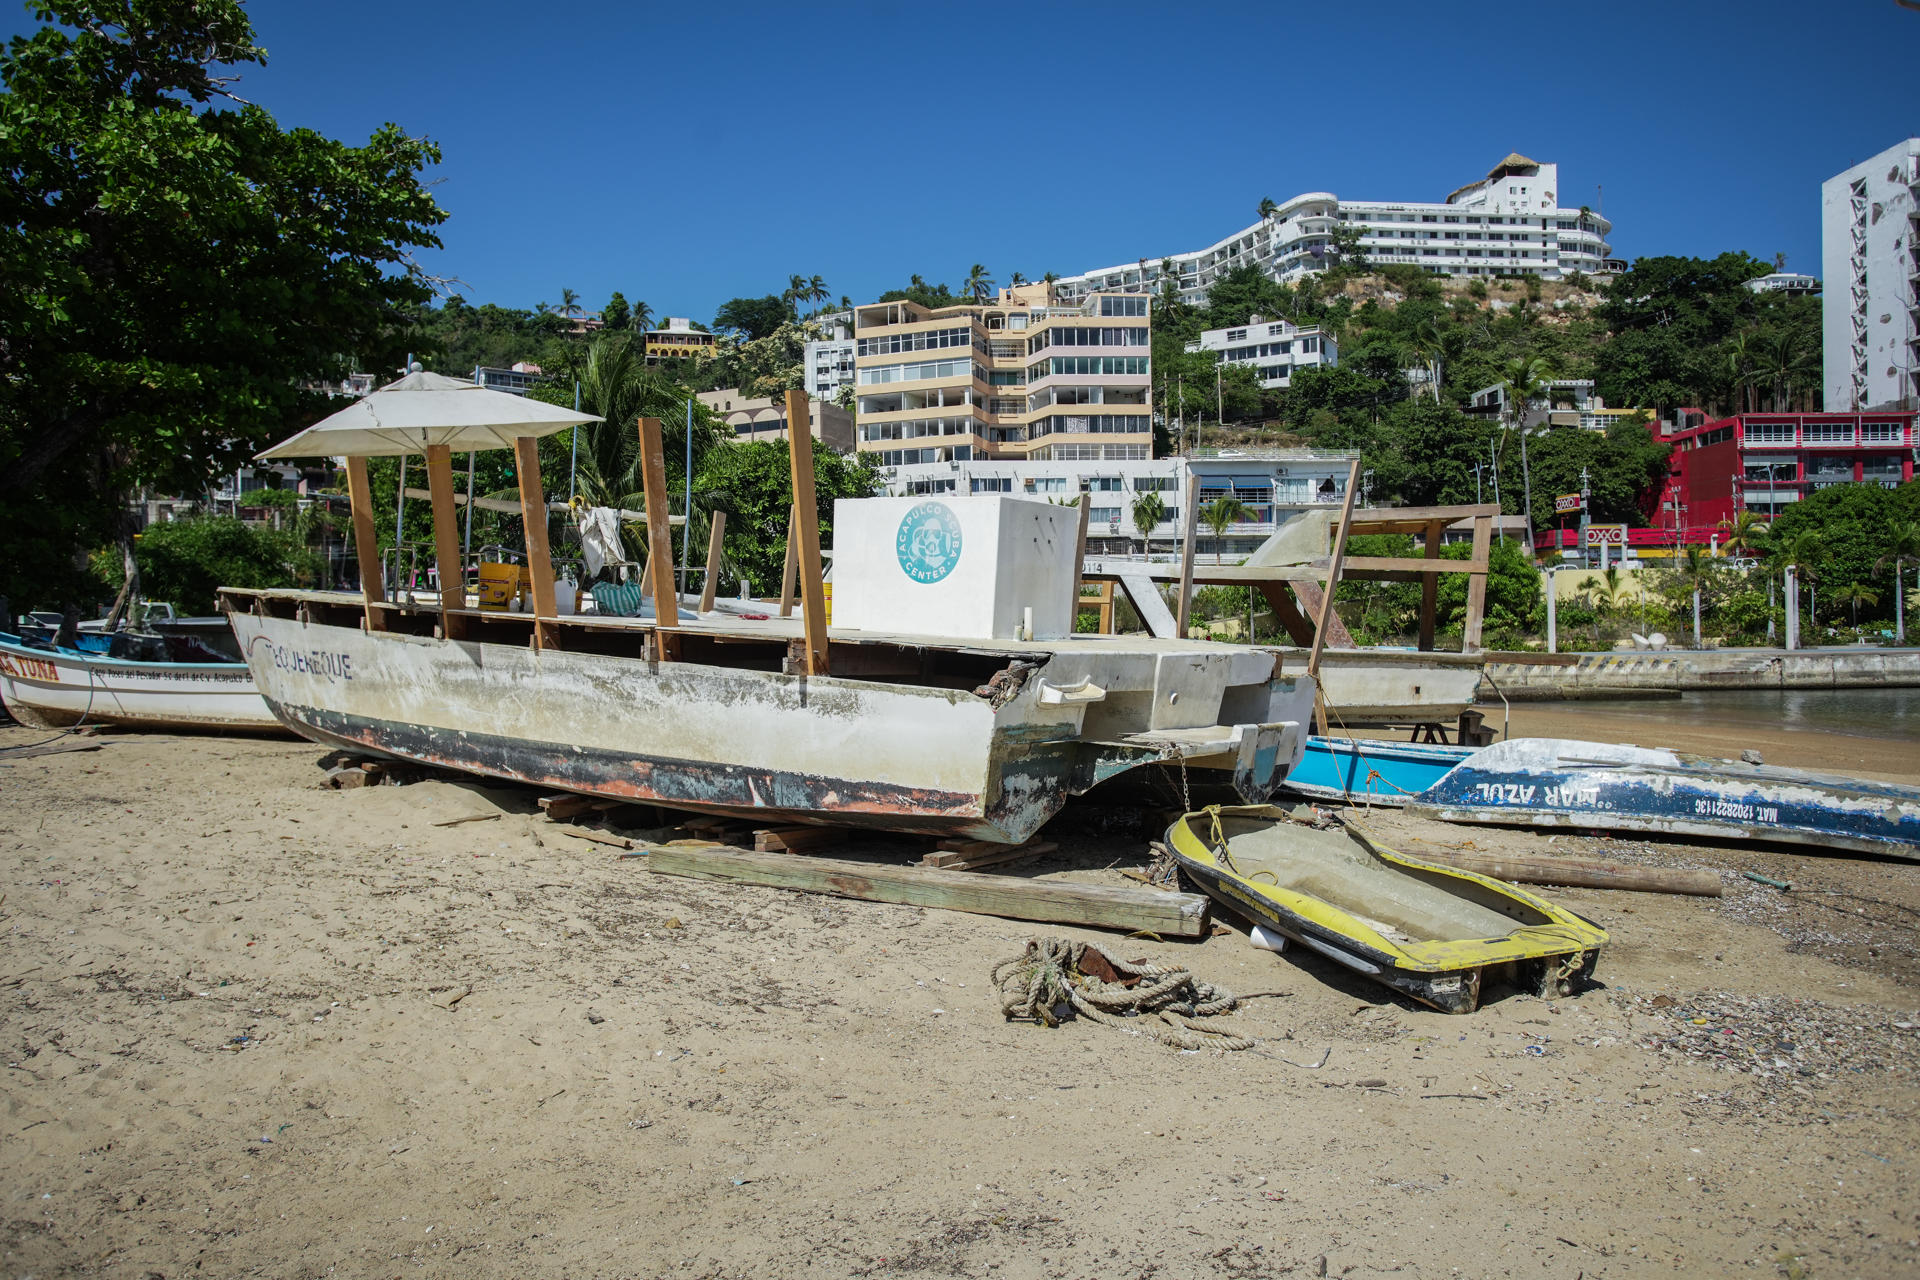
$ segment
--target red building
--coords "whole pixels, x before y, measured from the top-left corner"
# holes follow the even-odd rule
[[[1748,414],[1699,423],[1697,415],[1682,414],[1680,421],[1698,423],[1671,433],[1673,448],[1669,475],[1648,518],[1654,529],[1664,530],[1666,541],[1703,542],[1738,509],[1748,509],[1767,519],[1819,489],[1846,483],[1877,483],[1890,488],[1915,478],[1916,439],[1914,411],[1860,413]]]

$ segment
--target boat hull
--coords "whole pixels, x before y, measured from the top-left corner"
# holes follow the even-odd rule
[[[235,614],[234,628],[268,703],[287,725],[312,740],[552,788],[764,821],[807,821],[1011,842],[1025,841],[1074,794],[1117,772],[1155,759],[1216,757],[1230,745],[1253,775],[1245,786],[1272,791],[1305,744],[1303,723],[1256,724],[1201,751],[1146,740],[1090,741],[1080,733],[1087,708],[1069,699],[1047,704],[1044,671],[1004,702],[964,690],[779,672],[383,633],[259,614]],[[1303,721],[1312,697],[1309,685],[1293,691]]]
[[[1451,745],[1396,742],[1374,739],[1339,738],[1311,735],[1301,761],[1284,781],[1285,790],[1317,800],[1394,807],[1405,805],[1475,753],[1475,748]]]
[[[1516,739],[1477,751],[1407,806],[1411,812],[1455,822],[1636,831],[1703,838],[1781,842],[1920,860],[1920,789],[1655,749],[1555,739]]]
[[[1450,724],[1475,703],[1485,664],[1482,655],[1395,649],[1329,649],[1323,651],[1319,676],[1328,712],[1328,724],[1335,729],[1435,723]],[[1296,650],[1283,650],[1282,670],[1304,670],[1310,654]]]
[[[23,723],[46,727],[65,727],[83,722],[140,727],[246,731],[280,731],[284,728],[257,691],[251,671],[245,664],[140,662],[63,650],[37,648],[0,638],[0,695],[10,714]]]
[[[1494,908],[1518,927],[1495,936],[1397,944],[1364,919],[1371,903],[1343,903],[1282,884],[1266,884],[1222,863],[1210,845],[1216,812],[1229,833],[1236,824],[1288,827],[1285,815],[1269,806],[1205,810],[1184,816],[1170,827],[1166,840],[1184,870],[1214,901],[1316,953],[1408,997],[1450,1014],[1476,1011],[1493,975],[1517,989],[1549,994],[1566,991],[1591,978],[1608,935],[1589,922],[1511,884],[1469,872],[1420,861],[1378,844],[1351,823],[1345,834],[1382,868],[1419,881],[1428,892],[1441,891]],[[1353,896],[1364,901],[1378,886],[1354,885]]]

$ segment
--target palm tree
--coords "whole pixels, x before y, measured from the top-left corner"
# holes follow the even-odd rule
[[[1880,590],[1864,584],[1854,582],[1838,590],[1836,603],[1841,603],[1850,606],[1852,626],[1858,627],[1858,608],[1862,604],[1872,607],[1877,604],[1880,597]]]
[[[1813,567],[1822,550],[1820,534],[1811,529],[1803,529],[1790,537],[1780,540],[1773,546],[1772,555],[1784,569],[1789,567],[1795,570],[1796,582],[1803,580],[1807,581],[1809,596],[1809,618],[1815,609],[1813,581],[1816,575]],[[1788,601],[1788,608],[1798,610],[1797,588],[1793,598]]]
[[[1528,546],[1532,548],[1533,528],[1530,491],[1530,473],[1524,419],[1527,406],[1532,402],[1547,397],[1553,373],[1549,365],[1542,357],[1518,357],[1507,362],[1502,372],[1506,416],[1510,416],[1512,426],[1519,426],[1523,469],[1523,505],[1528,528]]]
[[[1617,566],[1609,565],[1600,577],[1589,576],[1581,581],[1579,589],[1592,594],[1597,612],[1603,615],[1610,615],[1616,612],[1624,601],[1629,584]]]
[[[1148,491],[1138,494],[1131,505],[1131,518],[1136,529],[1142,536],[1145,556],[1151,557],[1151,539],[1154,532],[1166,517],[1166,505],[1157,492]]]
[[[631,315],[631,326],[635,331],[642,332],[651,329],[655,318],[655,314],[650,306],[643,301],[637,301],[632,304]]]
[[[1690,589],[1693,619],[1694,648],[1702,648],[1701,604],[1703,588],[1708,584],[1714,565],[1713,558],[1707,549],[1696,544],[1687,546],[1677,567],[1682,583]]]
[[[553,312],[552,306],[543,300],[535,304],[534,310],[534,314],[539,317],[543,317],[547,316]]]
[[[1028,282],[1023,273],[1016,271],[1011,274],[1009,283],[1011,287],[1020,287]]]
[[[1050,285],[1057,281],[1060,278],[1057,273],[1049,271],[1042,275],[1042,281]]]
[[[810,288],[808,280],[803,276],[796,274],[791,274],[789,278],[789,285],[781,294],[781,301],[790,308],[794,308],[796,303],[806,299]]]
[[[1200,515],[1214,535],[1216,542],[1216,563],[1223,563],[1224,553],[1224,534],[1233,523],[1251,518],[1252,511],[1233,489],[1208,503],[1200,510]]]
[[[1257,215],[1259,220],[1264,222],[1272,217],[1277,211],[1279,206],[1269,197],[1263,197],[1257,207]]]
[[[964,291],[972,296],[977,303],[984,303],[986,295],[994,286],[994,282],[984,265],[976,263],[971,267],[964,283]]]
[[[814,274],[807,281],[806,301],[816,303],[824,302],[832,296],[822,276]]]
[[[1720,522],[1719,526],[1724,532],[1720,545],[1729,556],[1750,556],[1762,547],[1769,524],[1751,510],[1743,508]]]
[[[1907,561],[1920,561],[1920,521],[1899,521],[1892,526],[1886,551],[1874,564],[1874,573],[1882,572],[1890,563],[1893,568],[1893,587],[1895,611],[1895,643],[1903,646],[1906,642],[1904,619],[1904,567]]]
[[[562,316],[570,319],[577,317],[581,314],[578,294],[573,289],[563,288],[561,293],[562,301],[558,310]]]
[[[1754,368],[1756,347],[1750,340],[1749,332],[1741,332],[1727,342],[1725,350],[1728,371],[1732,381],[1736,407],[1748,413],[1755,412],[1754,400],[1758,386]]]
[[[1817,367],[1816,355],[1798,331],[1782,329],[1760,349],[1758,373],[1770,381],[1773,389],[1773,412],[1787,412],[1790,402],[1790,392],[1805,384]]]

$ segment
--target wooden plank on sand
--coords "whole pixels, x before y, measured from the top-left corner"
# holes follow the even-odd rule
[[[1055,841],[1031,841],[1022,845],[1006,845],[981,843],[986,847],[968,850],[934,852],[923,857],[920,865],[954,870],[971,871],[1022,860],[1055,851],[1058,847]]]
[[[1204,896],[1121,887],[1029,879],[928,868],[828,859],[796,859],[779,854],[658,848],[647,861],[654,872],[729,883],[758,885],[872,901],[892,902],[1020,919],[1131,931],[1147,930],[1164,937],[1198,937],[1204,930],[1208,903]]]

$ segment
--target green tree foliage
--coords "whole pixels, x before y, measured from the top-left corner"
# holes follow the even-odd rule
[[[1597,389],[1609,403],[1670,410],[1692,406],[1731,412],[1763,406],[1782,410],[1809,397],[1818,380],[1819,300],[1753,292],[1744,285],[1771,270],[1770,264],[1738,251],[1711,258],[1643,257],[1610,283],[1599,315],[1612,335],[1595,354]]]
[[[781,326],[797,318],[792,302],[777,295],[768,295],[760,298],[734,298],[722,304],[715,314],[712,326],[716,332],[732,332],[749,341],[770,336]]]
[[[607,303],[602,309],[601,316],[605,332],[613,333],[622,332],[631,327],[633,317],[632,308],[622,292],[616,290],[611,295]]]
[[[939,309],[967,304],[973,301],[965,292],[955,293],[944,284],[930,285],[917,274],[911,276],[907,288],[884,291],[878,298],[879,302],[900,301],[910,301],[930,309]]]
[[[81,587],[72,549],[129,534],[124,496],[138,484],[190,494],[262,445],[320,417],[329,409],[322,394],[302,389],[358,369],[393,367],[406,352],[405,312],[428,295],[412,251],[439,245],[433,230],[445,217],[419,179],[439,150],[389,124],[355,148],[305,129],[283,130],[266,110],[226,96],[234,66],[265,61],[237,0],[49,0],[34,7],[44,26],[12,40],[1,59],[0,224],[8,229],[0,254],[0,588],[17,601],[52,603]]]
[[[1641,423],[1629,422],[1609,427],[1604,433],[1572,428],[1557,429],[1533,436],[1529,444],[1536,519],[1542,526],[1552,521],[1552,495],[1580,492],[1584,467],[1590,492],[1589,511],[1594,521],[1645,526],[1648,522],[1642,501],[1668,471],[1672,447]],[[1503,498],[1514,499],[1519,480],[1502,473]]]
[[[318,564],[316,555],[303,544],[295,531],[251,525],[233,517],[208,515],[152,525],[137,538],[135,549],[144,591],[149,599],[172,602],[181,613],[206,615],[216,612],[216,591],[221,586],[253,588],[289,587],[311,580]],[[105,580],[119,579],[118,552],[102,552],[96,569]]]
[[[1849,584],[1887,583],[1886,567],[1901,539],[1902,528],[1920,518],[1920,480],[1891,490],[1870,484],[1846,484],[1818,490],[1799,502],[1789,504],[1772,523],[1766,541],[1770,569],[1792,561],[1802,567],[1802,576],[1837,592]],[[1890,590],[1870,604],[1861,599],[1860,612],[1864,619],[1891,619],[1892,603]]]
[[[726,512],[725,554],[729,567],[746,578],[751,593],[762,597],[779,591],[793,496],[788,447],[782,443],[756,442],[732,445],[709,452],[695,473],[696,498],[711,509]],[[880,488],[880,479],[870,454],[844,457],[813,441],[816,495],[823,547],[832,547],[833,502],[837,499],[873,496]],[[731,590],[734,584],[723,580],[723,589]]]

